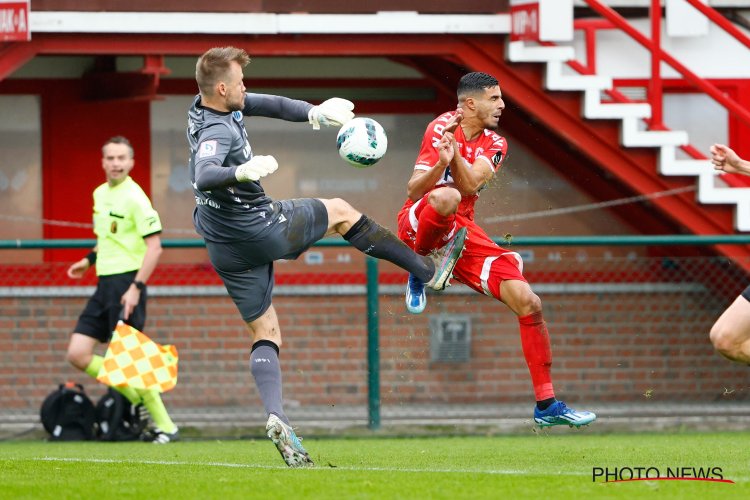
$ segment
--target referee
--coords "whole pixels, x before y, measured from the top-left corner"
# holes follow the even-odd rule
[[[90,267],[95,264],[99,283],[80,316],[71,336],[66,358],[75,367],[96,379],[104,358],[94,353],[96,343],[108,343],[121,314],[126,322],[141,331],[145,323],[147,295],[146,284],[156,266],[162,251],[160,236],[162,230],[160,218],[144,191],[129,175],[134,165],[134,149],[125,137],[117,136],[108,140],[102,147],[102,165],[107,181],[93,191],[93,211],[94,231],[97,237],[97,245],[88,255],[70,266],[66,274],[71,278],[80,279]],[[178,428],[169,416],[158,392],[127,387],[113,387],[130,401],[140,416],[145,406],[156,426],[143,435],[144,440],[164,445],[179,438]]]

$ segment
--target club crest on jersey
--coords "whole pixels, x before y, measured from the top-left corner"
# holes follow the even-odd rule
[[[212,156],[216,154],[217,146],[217,140],[210,140],[209,141],[205,141],[201,143],[198,150],[198,154],[199,158],[204,158]]]

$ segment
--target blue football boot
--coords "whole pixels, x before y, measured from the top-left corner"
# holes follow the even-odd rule
[[[565,403],[561,401],[556,401],[545,410],[540,411],[536,406],[534,410],[534,422],[541,427],[547,427],[559,425],[568,425],[571,427],[579,427],[587,425],[591,423],[596,419],[596,415],[592,412],[586,411],[578,411],[567,407]]]

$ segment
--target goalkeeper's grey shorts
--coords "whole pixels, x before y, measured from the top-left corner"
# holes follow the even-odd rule
[[[295,259],[326,234],[328,223],[328,215],[324,204],[318,199],[307,198],[277,201],[273,205],[273,211],[267,225],[260,231],[249,234],[241,241],[225,243],[205,241],[210,261],[222,280],[229,294],[246,322],[252,321],[263,315],[270,306],[274,281],[273,261],[281,259],[291,260]]]

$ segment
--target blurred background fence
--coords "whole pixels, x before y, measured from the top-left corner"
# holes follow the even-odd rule
[[[595,410],[599,404],[721,404],[746,402],[750,395],[747,367],[729,362],[715,352],[708,339],[711,324],[747,285],[750,262],[711,254],[709,245],[750,244],[746,236],[704,237],[634,237],[524,238],[500,243],[522,253],[525,274],[542,301],[553,348],[553,379],[558,396],[570,403]],[[407,315],[402,299],[406,273],[382,261],[377,268],[376,324],[379,401],[385,423],[412,416],[479,414],[485,409],[489,418],[511,417],[518,410],[530,415],[534,396],[520,343],[517,319],[503,304],[456,284],[442,294],[430,294],[424,315]],[[323,242],[293,262],[278,262],[274,303],[279,315],[284,342],[281,353],[284,376],[284,397],[290,418],[311,424],[343,419],[372,425],[372,386],[368,387],[368,306],[365,258],[342,242]],[[263,410],[248,368],[251,343],[242,321],[197,240],[166,240],[164,257],[149,285],[149,308],[145,333],[160,343],[177,345],[180,358],[178,386],[163,397],[179,425],[241,427],[264,422]],[[82,383],[95,403],[105,389],[67,364],[64,355],[71,331],[96,281],[93,271],[80,282],[66,278],[67,263],[43,262],[42,254],[52,247],[89,248],[94,241],[2,242],[0,273],[0,426],[35,426],[41,401],[57,384],[69,380]]]

